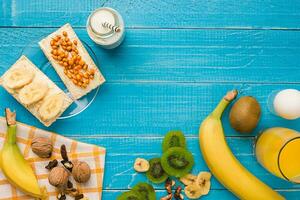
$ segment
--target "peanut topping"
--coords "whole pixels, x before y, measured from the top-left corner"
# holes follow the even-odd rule
[[[82,88],[86,88],[90,82],[94,79],[95,69],[89,69],[89,67],[82,58],[79,54],[79,52],[77,48],[78,41],[73,39],[73,43],[68,36],[67,32],[63,31],[61,35],[56,35],[50,42],[51,48],[52,48],[51,52],[53,59],[57,61],[58,64],[64,68],[64,74],[77,86]]]
[[[67,37],[67,32],[65,31],[63,31],[63,36]]]

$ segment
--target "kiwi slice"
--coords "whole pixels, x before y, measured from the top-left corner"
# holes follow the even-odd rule
[[[165,136],[162,145],[162,149],[164,153],[167,149],[174,147],[181,147],[185,148],[186,146],[186,141],[183,133],[181,132],[183,131],[169,131]]]
[[[156,196],[155,191],[152,185],[151,185],[147,183],[141,182],[143,183],[140,183],[133,187],[132,191],[134,191],[140,194],[141,197],[145,200],[156,200]]]
[[[128,191],[123,193],[117,197],[117,200],[143,200],[143,199],[141,195],[135,191]]]
[[[194,159],[192,153],[185,149],[186,148],[178,147],[172,147],[174,148],[170,148],[164,153],[163,154],[161,160],[161,164],[163,168],[163,169],[168,175],[177,177],[181,177],[189,173],[191,170],[194,164]]]
[[[154,183],[161,183],[165,181],[168,177],[168,176],[163,169],[161,163],[161,159],[159,158],[154,158],[149,161],[150,167],[148,171],[146,173],[147,178]]]

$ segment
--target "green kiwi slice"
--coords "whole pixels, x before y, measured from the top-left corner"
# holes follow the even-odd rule
[[[143,183],[140,183],[133,187],[132,191],[134,191],[140,194],[141,197],[145,200],[156,200],[156,196],[155,191],[152,185],[151,185],[147,183],[141,182]]]
[[[143,200],[143,199],[141,195],[135,191],[128,191],[123,193],[117,197],[117,200]]]
[[[148,171],[146,173],[147,178],[154,183],[161,183],[165,181],[168,177],[168,176],[163,169],[161,163],[161,159],[159,158],[154,158],[149,161],[150,167]]]
[[[192,153],[185,149],[186,148],[178,147],[172,147],[174,148],[170,148],[164,153],[163,154],[161,160],[161,164],[164,170],[168,175],[177,177],[181,177],[189,173],[191,170],[194,164],[194,159]]]
[[[181,147],[185,148],[186,146],[186,141],[183,133],[181,132],[183,131],[178,131],[174,130],[176,131],[169,131],[165,136],[163,140],[162,147],[163,152],[164,152],[168,149],[174,147]]]

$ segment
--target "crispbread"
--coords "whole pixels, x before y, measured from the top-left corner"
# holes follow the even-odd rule
[[[0,79],[0,83],[4,89],[6,89],[8,93],[9,93],[20,103],[30,112],[42,123],[46,126],[50,126],[71,104],[74,101],[69,97],[54,83],[41,71],[25,56],[23,54],[3,75]],[[30,68],[35,72],[35,76],[32,82],[36,82],[36,81],[45,83],[48,85],[49,89],[46,96],[43,99],[36,103],[32,105],[26,106],[22,104],[18,96],[18,94],[21,88],[17,89],[11,89],[7,86],[3,80],[9,71],[20,67],[25,67]],[[39,107],[46,98],[55,94],[59,94],[61,93],[64,97],[64,104],[59,115],[58,115],[54,118],[48,121],[43,121],[39,115],[38,112]]]
[[[81,42],[72,28],[70,24],[66,24],[60,28],[59,29],[40,41],[39,44],[42,50],[62,80],[73,97],[74,99],[78,99],[85,95],[100,85],[105,82],[105,80],[103,76],[85,48]],[[94,79],[90,81],[90,82],[86,88],[82,88],[75,85],[73,83],[65,74],[64,72],[64,68],[57,63],[57,61],[51,56],[51,52],[52,48],[51,49],[50,41],[57,35],[62,35],[63,31],[67,32],[68,36],[69,37],[71,41],[76,40],[78,41],[77,47],[79,54],[89,67],[90,69],[94,69],[95,71]]]

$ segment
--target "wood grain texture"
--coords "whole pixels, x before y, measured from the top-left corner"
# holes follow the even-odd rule
[[[180,129],[190,136],[194,136],[198,134],[198,130],[200,123],[214,108],[225,93],[229,90],[236,88],[241,90],[241,95],[250,95],[256,97],[260,103],[262,108],[262,117],[259,125],[252,135],[255,135],[264,128],[276,126],[283,126],[300,130],[300,125],[298,120],[288,121],[272,115],[268,110],[267,105],[267,100],[270,93],[276,90],[293,87],[300,90],[300,85],[296,85],[282,84],[278,85],[268,84],[248,84],[186,83],[157,83],[142,82],[138,83],[106,83],[102,86],[94,103],[86,110],[79,115],[70,119],[56,121],[48,130],[55,131],[67,136],[78,135],[92,135],[131,136],[137,136],[141,134],[145,136],[161,136],[171,129]],[[2,89],[0,91],[0,111],[7,107],[17,110],[20,121],[39,127],[44,128],[43,126]],[[228,108],[224,115],[224,126],[227,136],[238,135],[228,124]]]
[[[82,141],[99,145],[104,145],[107,149],[109,156],[106,160],[106,168],[104,182],[104,189],[120,189],[131,188],[140,181],[147,181],[147,179],[143,173],[136,173],[133,167],[134,160],[138,157],[149,159],[162,156],[161,144],[164,137],[148,137],[146,138],[142,136],[130,137],[90,137],[86,137],[75,137],[75,139],[79,139]],[[278,178],[272,175],[262,168],[257,162],[254,155],[253,146],[255,142],[254,138],[249,137],[247,138],[227,138],[228,143],[234,153],[243,165],[264,182],[275,189],[279,189],[300,188],[300,185],[294,185]],[[187,140],[188,148],[193,154],[195,160],[195,164],[191,173],[197,174],[201,171],[207,171],[208,169],[201,155],[199,147],[198,137],[188,137]],[[212,178],[212,189],[224,189],[224,187],[214,178]],[[157,189],[164,189],[164,184],[156,184],[153,186]]]
[[[69,3],[56,0],[45,1],[27,0],[26,1],[14,0],[9,1],[5,0],[0,1],[3,12],[0,13],[0,24],[3,26],[40,26],[38,27],[57,26],[69,22],[75,26],[85,26],[87,18],[91,11],[99,7],[104,6],[112,7],[118,10],[124,18],[127,27],[176,28],[272,28],[292,28],[299,29],[299,12],[300,6],[298,0],[267,0],[263,1],[257,0],[232,1],[222,0],[214,0],[210,1],[202,0],[186,0],[182,1],[166,0],[159,1],[153,0],[141,0],[137,1],[127,0],[123,1],[113,0],[74,0]]]
[[[204,200],[212,199],[214,200],[218,199],[227,200],[231,200],[238,199],[229,192],[224,190],[211,190],[209,194],[210,195],[203,196],[199,199]],[[291,190],[285,191],[287,190],[281,191],[282,190],[278,191],[283,195],[289,200],[299,200],[299,190]],[[116,190],[104,190],[103,193],[103,198],[104,200],[109,199],[114,199],[124,191]],[[156,194],[158,198],[166,196],[166,192],[164,191],[156,191]]]
[[[161,155],[161,142],[165,133],[172,129],[180,129],[185,132],[189,148],[193,153],[196,163],[193,173],[208,169],[199,150],[197,134],[200,123],[214,107],[227,90],[238,88],[242,95],[251,95],[257,98],[262,107],[262,117],[259,125],[251,135],[240,135],[228,125],[228,108],[223,117],[224,127],[229,145],[242,164],[263,181],[283,194],[288,200],[300,199],[300,186],[289,183],[270,174],[257,163],[253,151],[255,136],[263,129],[275,126],[281,126],[300,130],[299,120],[287,121],[272,115],[267,108],[267,100],[270,93],[276,90],[291,88],[300,89],[300,28],[299,17],[300,3],[295,0],[246,0],[242,1],[224,0],[187,0],[183,1],[163,0],[159,1],[153,0],[77,0],[69,1],[47,0],[40,1],[32,0],[0,0],[0,75],[23,53],[36,52],[30,56],[35,64],[40,65],[45,64],[45,57],[38,47],[38,41],[67,22],[71,23],[79,37],[91,47],[95,53],[107,82],[101,88],[96,100],[86,111],[73,118],[57,122],[47,129],[78,140],[106,147],[107,151],[103,197],[103,200],[115,199],[118,194],[133,187],[138,181],[146,181],[145,175],[135,173],[132,166],[136,157],[153,158]],[[89,39],[85,30],[86,20],[91,11],[102,6],[109,6],[117,9],[123,15],[126,25],[126,39],[119,48],[109,51],[101,49]],[[0,90],[0,113],[6,106],[16,110],[20,121],[45,129],[42,125],[1,88]],[[213,177],[211,194],[200,199],[237,199]],[[64,87],[58,77],[50,67],[44,72],[61,87]],[[165,192],[162,184],[155,184],[158,197],[164,196]],[[27,46],[27,52],[22,50]]]
[[[126,38],[121,47],[111,51],[107,51],[102,49],[91,41],[88,37],[85,29],[75,29],[79,37],[89,45],[95,53],[100,63],[100,68],[108,82],[200,82],[259,83],[299,83],[300,65],[300,36],[297,31],[251,30],[246,31],[232,30],[128,30]],[[21,55],[24,46],[29,46],[25,49],[38,53],[33,57],[33,61],[38,65],[41,60],[47,61],[37,44],[39,40],[55,30],[56,29],[22,28],[2,28],[0,31],[0,37],[6,39],[0,41],[0,75],[14,62],[17,57]],[[48,73],[53,80],[58,81],[59,79],[55,74],[54,70],[50,70]]]

